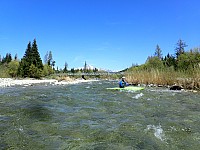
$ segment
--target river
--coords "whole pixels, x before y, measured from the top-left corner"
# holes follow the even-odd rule
[[[142,149],[147,150],[175,150],[179,149],[190,150],[198,150],[200,147],[200,93],[195,93],[180,91],[173,91],[163,88],[153,88],[147,87],[143,90],[134,92],[128,91],[116,91],[108,90],[105,88],[117,86],[117,81],[97,81],[70,85],[60,85],[56,86],[50,85],[38,85],[26,87],[22,86],[0,88],[0,149],[4,149],[27,150],[27,149],[36,150],[42,149],[47,150],[69,150],[130,150],[138,150]]]

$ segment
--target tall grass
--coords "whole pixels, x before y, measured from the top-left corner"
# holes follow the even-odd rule
[[[125,75],[128,82],[134,84],[142,84],[149,85],[151,84],[159,86],[160,85],[167,86],[176,85],[174,84],[179,85],[186,89],[191,89],[200,90],[200,69],[195,69],[188,71],[173,71],[175,70],[168,68],[170,69],[158,70],[160,69],[142,70],[133,70],[126,72],[126,74]]]
[[[183,79],[185,80],[183,82],[184,84],[183,86],[188,89],[193,89],[200,90],[200,69],[198,68],[194,68],[194,69],[186,73],[187,77]]]

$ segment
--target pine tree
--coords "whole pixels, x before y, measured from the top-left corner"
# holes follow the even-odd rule
[[[87,64],[85,60],[84,68],[84,72],[88,71],[87,70]]]
[[[36,40],[35,38],[32,45],[31,46],[31,42],[28,43],[27,48],[23,57],[21,60],[20,65],[18,72],[18,74],[22,76],[23,77],[34,77],[39,78],[41,74],[40,73],[43,68],[42,59],[41,61],[40,55],[38,51]],[[35,73],[32,72],[36,71],[35,72]]]
[[[49,53],[48,50],[45,56],[44,55],[44,60],[43,60],[45,65],[48,65],[48,57]]]
[[[64,73],[68,72],[67,71],[68,66],[67,62],[65,62],[65,66],[63,70]]]
[[[48,57],[48,65],[49,65],[53,66],[52,65],[53,60],[52,53],[50,50]]]
[[[15,60],[19,59],[18,58],[16,53],[14,59]]]
[[[44,58],[44,63],[50,66],[53,66],[53,62],[54,62],[52,54],[52,52],[50,50],[48,53],[48,50]]]
[[[162,51],[160,47],[159,48],[159,44],[158,46],[157,44],[154,56],[158,57],[161,61],[162,58]]]
[[[185,47],[189,46],[187,45],[186,44],[183,40],[180,39],[180,41],[179,39],[176,45],[178,46],[175,48],[176,55],[176,59],[177,58],[182,54],[185,52]]]
[[[1,64],[7,63],[7,64],[12,61],[12,57],[10,53],[8,53],[7,52],[6,57],[3,57],[1,62],[3,63]]]
[[[166,55],[163,61],[165,66],[167,67],[171,67],[172,66],[176,67],[176,62],[175,57],[171,55],[168,53],[167,56]]]
[[[29,68],[28,61],[27,63],[25,58],[22,58],[19,65],[18,71],[17,75],[18,73],[19,76],[26,77],[28,76],[28,72]]]
[[[23,57],[23,58],[27,63],[29,67],[33,61],[32,58],[33,60],[31,49],[32,49],[30,40],[27,46],[27,48]]]
[[[31,65],[32,60],[31,47],[31,43],[30,40],[27,46],[27,48],[23,57],[21,60],[20,65],[18,71],[18,75],[22,76],[23,77],[27,77],[29,73],[29,69]]]
[[[35,66],[35,67],[39,69],[43,69],[43,66],[42,61],[40,55],[38,51],[37,42],[36,44],[36,39],[34,39],[31,50],[32,58],[32,62]]]

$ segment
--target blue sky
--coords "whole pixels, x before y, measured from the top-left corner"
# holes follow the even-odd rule
[[[167,53],[174,54],[177,41],[180,39],[184,40],[188,46],[187,49],[196,47],[200,47],[200,0],[167,0],[163,1],[159,0],[0,0],[0,55],[5,56],[7,52],[13,55],[18,54],[18,58],[22,58],[25,52],[28,42],[36,38],[42,61],[47,51],[52,51],[54,60],[59,68],[63,68],[66,61],[70,68],[82,67],[85,61],[89,64],[99,68],[115,70],[121,70],[131,66],[133,64],[142,64],[146,62],[147,57],[153,55],[157,44],[159,45],[162,50],[164,57]]]

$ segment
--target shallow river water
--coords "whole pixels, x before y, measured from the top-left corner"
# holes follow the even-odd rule
[[[163,88],[150,88],[146,87],[144,90],[135,92],[127,91],[114,91],[105,89],[108,87],[113,87],[117,86],[117,81],[96,81],[94,82],[83,83],[72,85],[57,86],[49,85],[38,85],[27,87],[20,86],[14,87],[0,88],[0,149],[5,149],[26,150],[30,149],[59,150],[117,150],[138,150],[142,149],[147,150],[176,150],[180,149],[189,150],[200,150],[200,93],[170,91]]]

